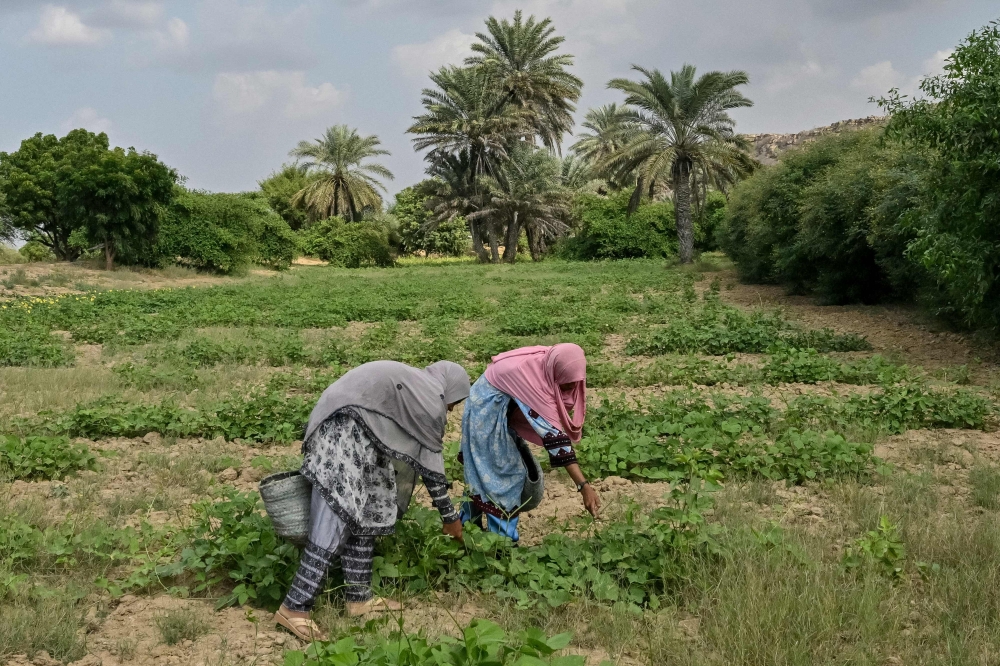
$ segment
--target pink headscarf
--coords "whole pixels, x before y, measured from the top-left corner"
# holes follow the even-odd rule
[[[541,346],[526,347],[506,352],[495,356],[485,372],[487,380],[495,387],[527,405],[552,425],[564,431],[574,443],[580,441],[586,410],[586,359],[582,348],[575,344],[563,343],[551,347]],[[562,391],[560,384],[574,384],[573,389]],[[573,412],[573,418],[569,414],[570,408]]]

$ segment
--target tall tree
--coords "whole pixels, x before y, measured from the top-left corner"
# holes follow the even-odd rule
[[[578,155],[589,163],[596,176],[603,178],[608,181],[612,189],[620,189],[620,185],[614,180],[613,174],[606,169],[598,170],[597,166],[605,163],[623,147],[624,114],[625,108],[613,103],[588,110],[582,126],[590,131],[580,133],[577,140],[571,148]]]
[[[431,163],[427,173],[442,180],[443,186],[435,198],[441,213],[434,218],[439,221],[445,213],[452,219],[459,214],[469,220],[473,246],[481,262],[489,262],[489,254],[483,247],[484,242],[489,242],[493,256],[497,256],[497,230],[484,220],[478,221],[469,218],[469,214],[478,208],[482,193],[479,181],[482,176],[493,171],[497,163],[506,158],[509,146],[530,136],[531,130],[525,110],[503,101],[503,94],[494,81],[482,68],[466,67],[445,67],[430,76],[436,87],[423,90],[422,103],[426,112],[415,118],[408,132],[418,135],[413,141],[417,150],[431,149],[426,159]],[[453,196],[456,200],[449,204],[445,199]]]
[[[152,255],[160,224],[173,198],[173,188],[177,181],[177,173],[163,164],[153,154],[115,148],[104,152],[92,163],[75,171],[69,178],[67,193],[76,217],[83,222],[89,241],[103,245],[106,270],[112,270],[117,256],[123,252],[130,253],[129,260],[140,261]]]
[[[378,209],[383,205],[380,190],[384,192],[385,188],[378,178],[393,180],[393,174],[383,165],[365,161],[377,156],[390,155],[389,151],[379,148],[381,142],[376,135],[360,136],[356,130],[344,125],[329,127],[324,136],[312,142],[303,141],[290,152],[291,156],[304,160],[302,164],[316,179],[297,193],[292,200],[293,206],[304,206],[312,219],[321,219],[333,216],[341,216],[350,221],[357,220],[365,208]]]
[[[540,259],[547,240],[556,237],[567,229],[565,222],[566,210],[564,191],[560,186],[560,162],[552,156],[530,146],[522,145],[512,152],[509,159],[500,164],[494,175],[484,177],[483,182],[486,192],[483,208],[469,216],[474,219],[484,218],[493,220],[493,226],[506,229],[503,262],[512,263],[516,260],[520,230],[525,229],[533,259]]]
[[[140,253],[149,249],[155,240],[163,207],[169,204],[177,175],[152,155],[118,148],[110,150],[108,136],[77,128],[62,138],[39,134],[23,141],[19,149],[12,153],[0,153],[0,197],[4,200],[2,216],[22,235],[46,245],[61,260],[73,260],[79,256],[81,250],[70,243],[70,235],[76,230],[86,230],[91,241],[104,244],[106,264],[111,269],[117,254],[124,250]]]
[[[469,220],[473,249],[481,263],[489,263],[492,257],[494,264],[499,258],[497,231],[488,220],[469,219],[481,208],[484,194],[474,173],[473,163],[468,150],[463,150],[456,154],[444,153],[438,154],[427,170],[434,185],[428,204],[434,213],[426,223],[427,230],[434,230],[440,223],[453,221],[457,218],[464,218]],[[490,250],[483,246],[488,240]]]
[[[734,122],[728,112],[733,109],[752,106],[752,102],[735,88],[748,83],[748,75],[741,71],[723,72],[713,71],[696,78],[695,66],[685,65],[679,71],[671,72],[669,81],[659,70],[632,66],[644,77],[639,82],[617,77],[607,87],[625,92],[628,108],[623,113],[622,147],[598,166],[610,169],[621,177],[626,174],[635,175],[637,184],[630,209],[635,209],[645,188],[652,190],[657,180],[667,179],[673,192],[681,263],[693,262],[693,240],[692,190],[697,197],[709,184],[724,187],[752,171],[756,163],[749,153],[749,143],[734,132]]]
[[[526,111],[535,135],[550,149],[558,149],[563,135],[572,129],[574,104],[580,97],[583,82],[568,71],[574,60],[572,55],[555,53],[566,39],[554,35],[555,30],[549,17],[538,22],[533,15],[524,20],[522,11],[516,11],[512,21],[487,18],[485,32],[476,33],[479,42],[472,45],[473,55],[466,60],[466,65],[484,70],[502,93],[497,104],[512,104]]]

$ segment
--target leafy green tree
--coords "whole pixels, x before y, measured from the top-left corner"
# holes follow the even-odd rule
[[[258,183],[259,187],[272,209],[280,215],[288,224],[291,229],[298,230],[306,226],[309,221],[307,212],[301,207],[291,205],[295,195],[307,188],[315,179],[304,165],[296,164],[286,164],[278,171]]]
[[[697,196],[711,185],[723,189],[753,171],[755,162],[749,154],[749,143],[734,132],[734,121],[727,111],[753,105],[736,88],[749,82],[747,74],[741,71],[707,73],[697,78],[695,67],[686,64],[680,71],[672,72],[669,81],[660,71],[633,66],[645,79],[636,81],[620,78],[611,80],[607,87],[625,92],[628,108],[623,112],[622,147],[597,166],[612,170],[620,180],[635,176],[637,182],[630,209],[635,210],[646,187],[651,191],[658,180],[666,180],[673,192],[681,263],[693,262],[694,238],[692,203],[692,191]]]
[[[563,135],[572,130],[574,105],[580,96],[583,82],[567,70],[573,63],[573,55],[555,53],[566,39],[556,35],[550,18],[538,21],[531,15],[525,21],[522,12],[517,10],[512,21],[489,17],[486,22],[486,32],[477,33],[478,42],[472,45],[473,55],[466,60],[466,65],[483,70],[491,84],[497,86],[502,96],[494,103],[499,107],[510,103],[527,112],[527,118],[536,136],[549,148],[558,148]]]
[[[323,137],[312,142],[303,141],[289,154],[304,161],[303,166],[314,180],[298,192],[292,199],[292,207],[303,206],[313,219],[323,219],[334,216],[342,216],[349,221],[357,220],[365,209],[380,209],[382,205],[381,191],[385,191],[385,187],[377,178],[392,180],[395,176],[381,164],[365,161],[374,157],[391,154],[385,150],[378,147],[381,143],[376,135],[360,136],[356,130],[344,125],[338,125],[329,128]]]
[[[97,161],[109,149],[106,134],[97,135],[82,129],[70,131],[62,140],[53,135],[37,134],[23,141],[17,151],[10,153],[0,153],[0,197],[3,201],[3,217],[10,227],[50,248],[59,260],[73,260],[79,256],[79,250],[71,246],[69,239],[74,230],[82,228],[83,224],[71,187],[72,176],[79,170]]]
[[[484,206],[469,218],[494,218],[494,227],[506,227],[505,246],[502,261],[509,263],[515,263],[521,229],[525,230],[532,258],[539,261],[548,241],[557,237],[568,229],[565,219],[568,215],[565,192],[560,185],[560,162],[553,156],[530,146],[522,145],[511,152],[509,159],[499,164],[494,175],[482,178],[486,193]]]
[[[638,258],[645,257],[663,257],[676,251],[676,238],[673,208],[670,202],[643,202],[633,214],[629,214],[629,192],[622,191],[603,196],[589,192],[578,193],[573,199],[573,217],[579,221],[579,226],[574,235],[561,242],[558,252],[567,258],[581,260]]]
[[[78,219],[82,220],[91,243],[102,244],[106,270],[112,271],[117,254],[123,253],[132,262],[140,261],[153,252],[161,220],[173,198],[173,189],[177,179],[177,173],[157,160],[156,155],[118,148],[107,150],[107,136],[102,134],[104,151],[99,151],[92,162],[78,169],[68,176],[67,195]]]
[[[926,97],[912,101],[893,91],[879,103],[891,114],[888,135],[929,155],[929,168],[917,201],[918,212],[907,219],[914,236],[907,255],[928,272],[928,295],[935,304],[937,312],[969,326],[1000,330],[1000,198],[1000,21],[994,21],[969,35],[947,60],[943,74],[923,79],[920,88]]]
[[[395,263],[386,228],[377,222],[365,221],[349,224],[336,216],[316,222],[303,232],[302,247],[307,254],[327,261],[332,265],[347,268],[376,267],[389,267]]]
[[[433,213],[429,206],[429,202],[440,182],[432,181],[425,181],[398,192],[390,212],[397,218],[402,239],[403,251],[407,253],[422,251],[428,254],[445,254],[459,257],[469,249],[469,236],[464,218],[460,217],[434,225],[434,229],[428,229]]]

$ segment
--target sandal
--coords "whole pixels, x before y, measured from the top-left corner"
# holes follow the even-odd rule
[[[298,638],[308,642],[329,640],[325,634],[311,618],[293,617],[284,614],[284,608],[280,608],[275,615],[274,620],[277,625],[283,628]]]
[[[403,610],[403,605],[397,601],[380,597],[375,597],[365,602],[355,603],[348,603],[346,607],[348,615],[354,617],[358,617],[373,613],[396,612]]]

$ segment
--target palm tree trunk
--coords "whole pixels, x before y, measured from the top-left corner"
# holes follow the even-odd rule
[[[491,263],[496,264],[500,262],[499,246],[498,243],[497,232],[495,224],[490,223],[487,230],[488,238],[490,246],[491,259]]]
[[[490,259],[488,251],[484,246],[482,235],[478,222],[471,220],[469,222],[473,249],[477,256],[479,262],[484,264],[489,263]]]
[[[525,228],[530,253],[533,261],[540,261],[544,250],[542,246],[542,239],[541,234],[536,232],[531,225],[527,225]]]
[[[502,260],[506,263],[515,263],[518,247],[518,243],[520,232],[520,225],[517,212],[515,211],[512,219],[507,228],[504,251]]]
[[[675,166],[673,174],[673,184],[676,224],[679,243],[679,256],[681,264],[688,264],[693,262],[693,222],[691,208],[690,164],[682,161]]]

